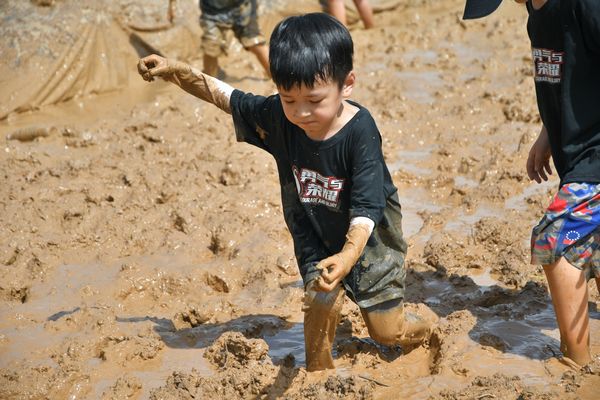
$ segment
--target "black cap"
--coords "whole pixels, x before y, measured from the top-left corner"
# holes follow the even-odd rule
[[[489,15],[495,11],[501,4],[503,0],[466,0],[465,11],[464,9],[463,19],[475,19],[484,17]]]

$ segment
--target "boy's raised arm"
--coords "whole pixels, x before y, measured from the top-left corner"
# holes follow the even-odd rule
[[[187,92],[203,100],[213,104],[227,113],[231,115],[230,98],[234,88],[229,85],[198,70],[184,63],[172,59],[168,59],[157,55],[151,55],[139,60],[138,65],[138,71],[144,80],[150,82],[154,80],[154,77],[159,76],[165,81],[173,83],[177,85]]]

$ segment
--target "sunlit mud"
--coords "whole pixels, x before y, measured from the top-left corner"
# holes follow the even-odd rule
[[[424,303],[441,318],[430,343],[407,354],[370,340],[357,307],[346,299],[333,351],[336,370],[308,373],[305,368],[302,311],[303,289],[283,219],[275,164],[268,154],[236,141],[230,116],[162,81],[146,83],[136,74],[137,59],[154,51],[201,68],[197,2],[179,1],[174,25],[166,24],[167,0],[109,0],[100,10],[94,1],[5,1],[0,6],[2,40],[0,122],[0,361],[0,399],[246,399],[251,398],[342,399],[600,399],[600,299],[596,286],[589,284],[593,364],[579,372],[559,363],[559,334],[542,268],[529,263],[529,235],[559,184],[555,176],[542,186],[529,181],[525,171],[527,153],[540,128],[532,81],[525,8],[508,0],[489,19],[462,22],[463,1],[406,0],[376,3],[376,29],[364,30],[355,17],[349,29],[355,41],[357,83],[351,99],[370,109],[382,134],[384,152],[400,194],[409,249],[406,307],[417,310]],[[220,59],[220,78],[237,88],[266,96],[277,91],[253,56],[232,39],[228,55]],[[323,9],[316,2],[262,2],[261,25],[266,35],[285,14]],[[7,136],[31,127],[54,129],[25,142]]]

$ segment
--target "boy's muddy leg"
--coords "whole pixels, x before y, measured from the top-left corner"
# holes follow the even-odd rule
[[[434,325],[438,318],[433,311],[423,308],[423,311],[428,310],[426,315],[420,315],[410,312],[405,311],[403,303],[403,299],[394,299],[369,308],[361,309],[361,313],[368,328],[369,334],[375,341],[391,346],[398,345],[403,346],[403,352],[412,349],[413,345],[417,345],[430,338]]]
[[[345,292],[340,285],[336,286],[334,290],[328,293],[318,293],[311,290],[312,282],[308,286],[306,291],[303,309],[304,313],[304,329],[306,360],[306,370],[313,371],[334,368],[332,353],[332,347],[336,331],[341,319],[341,312]]]
[[[203,60],[203,72],[206,74],[216,78],[218,74],[218,58],[205,54],[204,53]]]

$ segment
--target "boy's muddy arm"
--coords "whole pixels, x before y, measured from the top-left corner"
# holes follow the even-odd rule
[[[538,183],[549,180],[547,175],[552,175],[552,171],[550,163],[551,154],[547,128],[543,125],[539,135],[532,147],[529,153],[526,165],[528,175],[531,180],[534,180]]]
[[[312,289],[317,292],[331,292],[339,282],[349,273],[360,257],[372,232],[372,226],[366,223],[356,223],[351,225],[346,236],[346,241],[344,246],[340,252],[321,261],[316,267],[321,270],[323,274],[315,279]]]
[[[177,85],[187,92],[203,100],[213,104],[229,114],[231,114],[230,97],[234,89],[229,85],[198,70],[184,63],[171,59],[164,58],[157,55],[153,55],[140,59],[138,63],[138,71],[144,80],[151,82],[156,76],[160,76],[165,81],[173,83]]]

